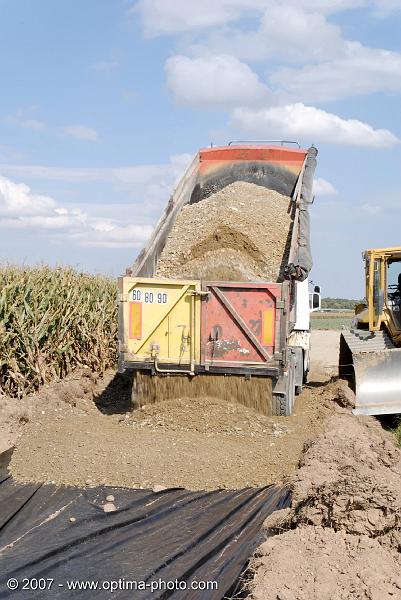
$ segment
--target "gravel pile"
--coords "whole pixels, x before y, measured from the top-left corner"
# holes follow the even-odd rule
[[[265,280],[277,282],[288,259],[289,247],[289,234],[292,221],[291,208],[289,198],[275,191],[254,184],[238,181],[228,186],[198,203],[185,206],[179,214],[171,231],[157,265],[156,275],[162,277],[250,281]]]
[[[140,410],[134,411],[121,423],[138,428],[145,428],[158,431],[196,431],[210,437],[216,434],[228,434],[236,436],[249,437],[270,435],[281,436],[292,432],[292,429],[283,423],[279,424],[273,418],[259,414],[252,410],[239,405],[213,398],[195,397],[197,398],[181,398],[165,400],[157,404],[144,405]]]

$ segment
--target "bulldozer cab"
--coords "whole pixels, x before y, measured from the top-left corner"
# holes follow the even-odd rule
[[[354,325],[349,331],[343,330],[340,339],[339,376],[347,379],[355,392],[355,403],[354,414],[377,415],[401,413],[401,246],[391,248],[367,250],[364,254],[365,266],[366,302],[356,306]]]
[[[398,330],[401,330],[401,258],[397,258],[395,259],[389,259],[387,266],[387,304],[393,316],[394,322]]]
[[[366,295],[368,310],[368,325],[369,331],[379,331],[384,328],[387,329],[391,337],[394,338],[401,333],[401,247],[369,250],[365,252],[366,285]]]

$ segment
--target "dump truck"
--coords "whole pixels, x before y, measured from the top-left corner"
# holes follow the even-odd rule
[[[135,407],[155,400],[158,394],[179,393],[181,397],[205,394],[225,393],[228,398],[247,400],[252,393],[258,396],[258,410],[265,414],[292,415],[295,395],[300,393],[307,378],[310,361],[310,318],[308,274],[312,266],[310,243],[310,205],[313,201],[312,185],[316,164],[317,150],[313,145],[308,151],[291,142],[269,143],[231,143],[226,146],[200,149],[180,180],[146,246],[140,253],[134,265],[118,280],[119,320],[119,372],[133,371],[133,400]],[[254,280],[220,280],[197,277],[180,278],[158,276],[161,259],[174,229],[184,212],[216,198],[236,182],[243,182],[278,194],[285,199],[287,212],[291,217],[289,230],[281,233],[274,223],[266,234],[285,237],[278,279],[268,281],[259,276]],[[236,247],[234,258],[252,250],[253,246],[237,227],[228,236]],[[229,243],[217,230],[211,234],[212,245]],[[195,255],[202,258],[203,250],[196,252],[192,246],[181,260],[182,270],[186,268],[185,257]],[[240,212],[252,204],[252,196],[231,209]],[[274,206],[266,203],[265,214]],[[178,232],[185,241],[185,229]]]
[[[339,377],[347,380],[355,393],[355,403],[354,414],[373,415],[394,414],[401,413],[401,247],[386,248],[366,250],[363,254],[365,266],[365,281],[366,295],[364,301],[355,306],[355,314],[351,329],[343,331],[340,336]]]

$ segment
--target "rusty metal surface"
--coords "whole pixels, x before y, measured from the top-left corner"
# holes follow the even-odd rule
[[[276,350],[275,343],[276,337],[275,332],[280,326],[281,311],[276,304],[282,300],[282,284],[267,284],[212,282],[205,282],[202,289],[209,292],[208,296],[203,297],[201,311],[201,364],[218,366],[229,365],[265,365],[271,361]],[[271,317],[270,331],[264,331],[264,318],[265,314]]]

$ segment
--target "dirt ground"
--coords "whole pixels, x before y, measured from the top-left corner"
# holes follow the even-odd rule
[[[211,397],[171,399],[145,406],[133,413],[130,409],[130,381],[110,371],[102,380],[84,372],[48,387],[17,405],[6,399],[0,399],[2,432],[7,432],[7,443],[17,444],[10,465],[12,474],[19,480],[53,481],[62,484],[94,485],[100,484],[159,489],[178,486],[194,489],[238,488],[284,482],[294,491],[292,508],[274,513],[264,525],[265,540],[251,561],[246,586],[248,597],[254,600],[388,600],[401,598],[401,450],[395,446],[395,439],[374,417],[355,417],[350,413],[354,395],[343,382],[329,381],[335,370],[339,332],[315,331],[312,335],[312,358],[311,381],[297,401],[294,415],[289,418],[265,416],[248,407]]]
[[[339,330],[311,330],[311,368],[309,376],[309,380],[313,382],[322,382],[329,381],[334,376],[338,375],[338,367],[340,332]]]
[[[74,390],[74,398],[55,401],[42,406],[25,426],[11,461],[10,468],[16,478],[24,480],[53,481],[60,484],[93,485],[98,484],[119,485],[148,488],[157,485],[193,489],[240,488],[248,486],[261,486],[285,480],[297,466],[305,441],[322,431],[325,418],[333,412],[332,406],[325,401],[320,388],[307,389],[298,400],[294,416],[288,418],[263,416],[244,406],[212,398],[167,400],[131,413],[103,393],[98,396],[97,405],[88,394]]]
[[[341,531],[319,527],[303,527],[269,539],[259,548],[253,564],[255,575],[252,584],[252,600],[394,600],[401,598],[401,579],[400,570],[401,562],[396,554],[381,546],[379,542],[366,536],[354,536]]]
[[[25,480],[52,481],[63,484],[89,485],[102,484],[138,487],[152,487],[156,485],[194,489],[239,488],[285,481],[296,469],[306,441],[315,437],[324,429],[326,420],[337,408],[325,386],[312,382],[297,399],[294,415],[289,418],[264,416],[248,407],[222,399],[209,397],[193,398],[180,397],[148,405],[135,412],[130,412],[130,380],[110,372],[101,380],[84,371],[61,382],[47,386],[38,394],[19,400],[3,399],[2,437],[4,448],[17,445],[10,464],[13,476]],[[320,332],[312,332],[312,347],[319,359],[319,363],[312,358],[313,378],[324,382],[328,379],[326,363],[332,364],[337,355],[322,355]]]

